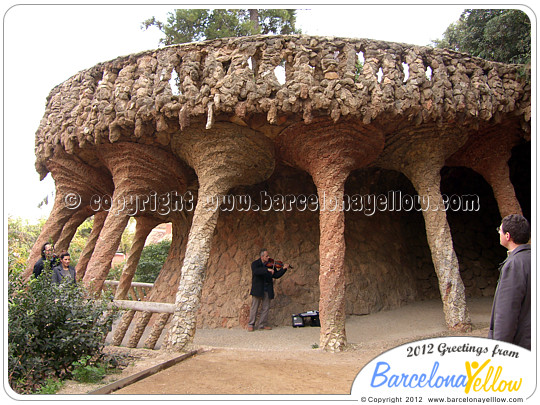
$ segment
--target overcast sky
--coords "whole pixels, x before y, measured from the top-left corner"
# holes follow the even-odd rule
[[[13,215],[34,220],[47,215],[52,207],[53,182],[49,175],[41,183],[34,167],[34,137],[45,108],[46,98],[52,88],[81,70],[89,68],[100,62],[144,50],[157,48],[161,34],[156,28],[146,31],[140,30],[141,22],[153,15],[164,22],[167,12],[178,6],[118,5],[11,5],[4,3],[4,109],[3,156],[4,160],[3,187],[4,216]],[[287,5],[287,8],[299,8],[297,24],[304,34],[374,39],[423,45],[427,45],[433,40],[441,37],[448,25],[457,20],[466,5],[359,5]],[[49,194],[49,206],[37,210],[37,204]],[[227,5],[240,9],[248,5]]]

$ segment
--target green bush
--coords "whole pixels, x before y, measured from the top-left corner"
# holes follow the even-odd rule
[[[111,330],[114,313],[107,310],[107,300],[90,298],[83,287],[70,283],[57,285],[51,282],[51,269],[45,269],[41,276],[26,283],[22,281],[19,273],[15,271],[9,272],[8,298],[8,377],[11,388],[20,393],[36,392],[53,375],[59,380],[71,377],[74,368],[73,364],[86,356],[98,360],[107,334]]]
[[[171,244],[171,240],[164,240],[156,244],[152,244],[148,245],[143,248],[136,272],[134,280],[138,282],[154,283],[167,257]]]
[[[91,360],[91,356],[85,356],[78,361],[73,363],[74,368],[72,373],[73,379],[79,382],[88,383],[95,383],[100,381],[106,374],[106,370],[103,366],[98,364],[92,366]]]
[[[37,394],[44,394],[42,395],[54,394],[63,387],[63,382],[50,378],[48,378],[44,383],[40,389],[35,392]]]

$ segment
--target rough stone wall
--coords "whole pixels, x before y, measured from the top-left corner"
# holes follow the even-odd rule
[[[247,325],[250,302],[251,274],[250,263],[258,257],[259,248],[266,247],[273,258],[290,263],[295,267],[275,282],[276,297],[272,304],[270,322],[275,325],[290,325],[291,314],[318,309],[319,295],[319,236],[317,212],[282,212],[270,211],[266,212],[222,212],[218,221],[199,312],[198,324],[205,327],[235,327]],[[399,306],[420,299],[433,298],[437,285],[432,263],[425,260],[429,253],[420,214],[405,216],[401,213],[379,213],[369,216],[362,212],[347,212],[346,217],[346,229],[345,238],[347,246],[345,262],[346,284],[346,314],[361,315]],[[283,168],[259,187],[234,191],[251,195],[254,200],[258,199],[261,191],[273,196],[285,194],[308,195],[315,193],[315,187],[311,179],[304,172]],[[386,172],[377,179],[386,185],[370,186],[359,170],[347,181],[346,193],[378,193],[387,188],[395,188],[403,178],[394,173]]]
[[[317,308],[319,295],[318,278],[319,262],[318,251],[319,237],[317,212],[270,212],[266,213],[242,212],[223,212],[220,216],[208,265],[208,270],[198,320],[201,327],[242,327],[246,325],[249,313],[251,277],[250,263],[257,258],[259,247],[267,247],[278,261],[294,258],[292,270],[275,282],[276,298],[271,305],[270,322],[275,325],[290,325],[290,314]],[[378,212],[373,215],[353,211],[346,213],[346,315],[363,315],[400,306],[413,301],[439,298],[438,283],[426,238],[422,215],[418,212]],[[498,277],[497,267],[507,254],[499,244],[495,228],[500,222],[496,201],[488,184],[469,168],[445,168],[442,173],[442,190],[446,195],[479,194],[481,210],[474,212],[448,211],[449,222],[467,298],[493,296]],[[352,173],[347,182],[346,194],[354,193],[378,195],[399,189],[403,194],[413,195],[415,190],[405,176],[397,172],[375,169],[362,169]],[[256,200],[262,190],[273,196],[286,192],[308,195],[316,193],[311,178],[301,171],[280,167],[268,181],[256,187],[232,190],[241,194],[249,194]]]

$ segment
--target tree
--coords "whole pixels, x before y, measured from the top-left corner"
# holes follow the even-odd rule
[[[296,18],[296,10],[287,9],[184,9],[175,9],[173,12],[169,12],[166,24],[153,17],[143,22],[142,29],[147,29],[152,26],[156,27],[166,36],[160,39],[160,44],[169,45],[220,38],[246,36],[258,34],[297,34],[301,32],[295,28]]]
[[[42,229],[45,219],[41,219],[37,224],[30,224],[27,220],[17,217],[8,216],[8,271],[12,271],[15,267],[26,266],[27,260],[30,252]]]
[[[433,41],[435,46],[441,48],[446,48],[480,57],[488,60],[505,63],[529,64],[531,56],[531,23],[526,13],[520,10],[512,9],[466,9],[461,15],[457,22],[450,25],[445,32],[442,39]]]

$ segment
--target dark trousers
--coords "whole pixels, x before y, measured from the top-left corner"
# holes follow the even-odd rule
[[[261,327],[267,326],[267,320],[270,307],[270,299],[267,292],[265,292],[263,297],[252,296],[252,304],[251,304],[249,321],[248,325],[254,327],[256,322],[257,312],[261,306],[261,311],[258,326],[258,328],[263,328]]]

